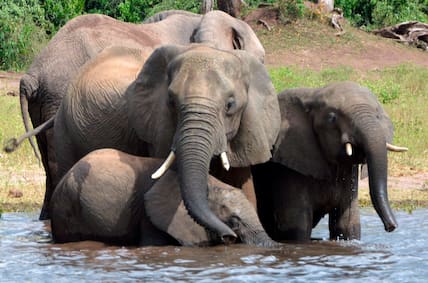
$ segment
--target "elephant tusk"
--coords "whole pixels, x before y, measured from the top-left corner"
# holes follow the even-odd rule
[[[397,146],[387,143],[386,144],[387,150],[395,152],[403,152],[408,151],[408,148],[407,147],[403,147]]]
[[[348,156],[352,156],[353,153],[352,144],[348,142],[348,143],[345,144],[346,150],[346,152]]]
[[[227,172],[230,168],[230,165],[226,152],[222,152],[220,156],[222,163],[223,167]]]
[[[152,179],[159,179],[170,167],[174,161],[175,159],[175,154],[172,150],[164,162],[159,168],[156,172],[154,172],[151,176]]]

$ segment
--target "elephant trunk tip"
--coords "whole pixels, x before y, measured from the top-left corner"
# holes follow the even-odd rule
[[[390,232],[394,231],[398,226],[398,224],[394,221],[390,223],[386,223],[384,224],[385,228],[385,231]]]
[[[224,244],[226,245],[230,245],[235,243],[237,238],[236,234],[232,235],[221,235],[221,239]]]

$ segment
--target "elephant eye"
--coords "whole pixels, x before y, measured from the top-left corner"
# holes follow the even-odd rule
[[[168,96],[167,100],[168,98],[168,103],[170,106],[174,106],[175,103],[174,98],[174,93],[170,90],[168,90]]]
[[[337,119],[337,117],[335,113],[333,112],[329,112],[331,113],[328,113],[327,119],[329,123],[335,123]]]
[[[234,113],[233,112],[236,107],[236,102],[234,98],[235,97],[229,97],[226,103],[226,114],[230,115]]]

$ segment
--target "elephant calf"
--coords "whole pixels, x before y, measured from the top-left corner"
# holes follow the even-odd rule
[[[353,82],[339,82],[318,88],[299,88],[286,90],[278,95],[282,120],[280,132],[275,145],[272,160],[266,163],[253,166],[252,171],[257,198],[259,216],[267,232],[274,240],[309,241],[312,230],[324,215],[329,214],[330,239],[360,239],[361,232],[358,202],[358,165],[367,163],[371,201],[384,225],[386,231],[391,232],[398,226],[388,201],[387,188],[387,150],[400,151],[407,149],[391,145],[393,134],[392,122],[376,97],[369,89]]]
[[[220,238],[194,222],[189,216],[181,198],[176,173],[170,170],[160,180],[152,180],[151,175],[161,164],[163,160],[133,156],[114,149],[101,149],[91,152],[76,163],[62,179],[55,190],[50,203],[50,210],[53,240],[59,243],[86,240],[93,240],[122,245],[164,245],[179,244],[188,246],[220,244]],[[209,204],[214,213],[232,229],[243,243],[259,246],[273,247],[278,244],[271,240],[262,227],[254,208],[241,191],[217,180],[210,176],[208,181]]]

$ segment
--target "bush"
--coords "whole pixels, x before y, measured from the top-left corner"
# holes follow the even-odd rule
[[[156,4],[151,8],[146,10],[146,17],[149,17],[161,11],[167,10],[174,9],[184,10],[196,13],[199,13],[202,1],[188,0],[163,0]]]
[[[279,9],[280,16],[280,20],[283,22],[293,21],[297,19],[302,17],[304,10],[303,0],[278,0],[277,4]]]
[[[85,3],[84,7],[84,11],[88,13],[98,13],[108,15],[117,18],[119,15],[119,11],[118,6],[124,1],[122,0],[86,0]]]
[[[201,1],[189,0],[180,0],[176,1],[172,0],[116,0],[112,1],[106,0],[89,0],[91,1],[86,1],[85,10],[90,13],[101,13],[128,22],[138,23],[158,12],[171,9],[177,9],[195,12],[199,12]]]
[[[129,22],[135,22],[135,23],[143,21],[147,17],[148,17],[153,6],[155,6],[162,2],[161,0],[125,0],[119,4],[118,8],[119,10],[119,14],[117,18]]]
[[[335,7],[340,7],[343,11],[345,16],[355,25],[360,27],[364,26],[369,29],[378,28],[395,24],[406,21],[415,20],[424,22],[428,22],[427,8],[428,0],[422,0],[409,1],[401,0],[386,0],[374,1],[366,0],[362,1],[352,0],[335,0]]]
[[[45,31],[49,34],[53,34],[68,21],[78,15],[82,14],[84,10],[85,0],[40,0],[41,5],[45,11],[45,16],[46,20],[50,22],[52,26],[51,30]]]
[[[418,1],[379,1],[375,6],[372,15],[372,22],[375,27],[380,27],[393,25],[410,20],[414,20],[424,22],[428,22],[428,16],[423,11],[423,4]]]
[[[51,28],[51,24],[45,19],[44,11],[37,0],[0,0],[0,68],[4,70],[19,70],[29,65],[33,58],[46,42],[48,38],[45,31]]]

